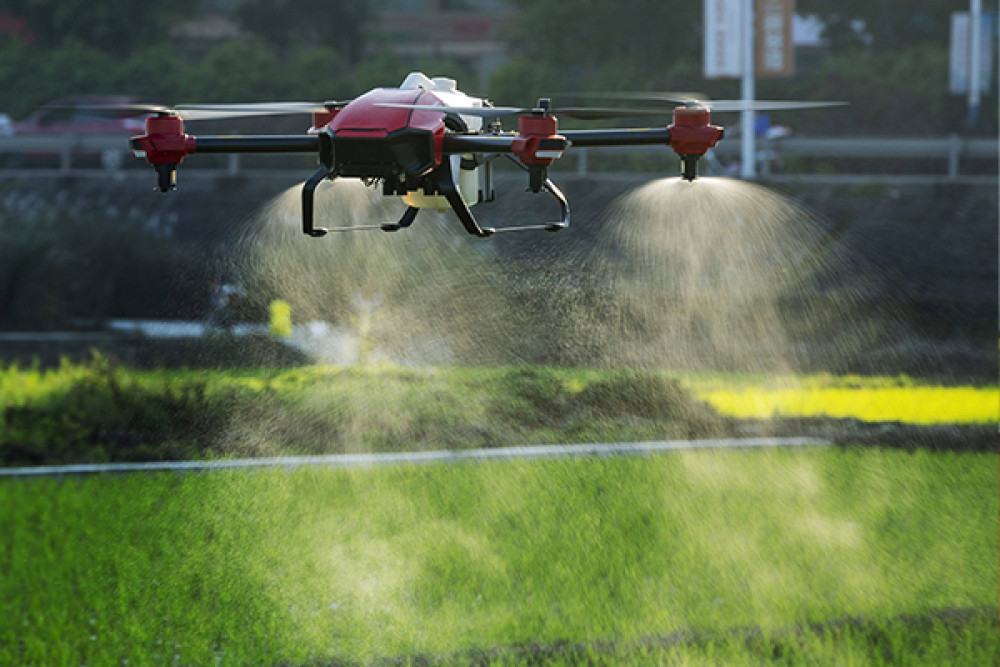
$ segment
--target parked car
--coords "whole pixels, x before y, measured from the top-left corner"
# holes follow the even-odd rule
[[[56,100],[38,109],[21,121],[13,123],[12,134],[16,136],[44,136],[119,135],[123,137],[120,149],[106,149],[99,152],[75,149],[70,155],[74,164],[97,163],[106,169],[119,169],[129,152],[126,137],[143,133],[145,114],[126,108],[116,108],[135,102],[132,98],[121,96],[76,96]],[[58,153],[44,152],[33,152],[23,156],[31,163],[45,163],[60,159]]]

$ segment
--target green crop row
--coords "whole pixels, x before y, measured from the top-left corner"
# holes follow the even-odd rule
[[[1,373],[0,462],[11,464],[190,459],[213,457],[469,448],[549,442],[702,437],[724,433],[727,421],[673,380],[659,374],[628,371],[579,372],[534,368],[411,369],[396,367],[308,367],[278,371],[134,371],[99,358],[83,366],[66,364],[55,370],[9,368]]]

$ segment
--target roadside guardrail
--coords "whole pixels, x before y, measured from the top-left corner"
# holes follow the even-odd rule
[[[956,181],[963,177],[962,164],[967,159],[997,161],[1000,154],[998,138],[964,138],[954,134],[941,137],[791,137],[757,141],[761,177],[768,178],[770,163],[787,156],[852,160],[893,159],[940,160],[944,168],[932,175],[940,179]],[[94,167],[81,162],[80,155],[100,156],[100,170],[117,171],[123,167],[125,159],[133,159],[125,137],[114,135],[54,135],[50,136],[14,136],[0,137],[0,170],[25,167],[26,158],[45,156],[58,159],[58,168],[45,170],[50,173],[63,174],[84,170],[93,171]],[[649,151],[649,147],[578,148],[567,155],[576,155],[576,173],[582,175],[593,171],[591,157],[606,154]],[[728,158],[739,157],[740,142],[722,141],[713,151],[715,157]],[[242,164],[240,155],[234,154],[217,170],[233,175],[249,170]],[[879,176],[907,176],[905,172],[881,172]],[[913,173],[927,177],[927,171]],[[862,175],[849,170],[850,175]]]

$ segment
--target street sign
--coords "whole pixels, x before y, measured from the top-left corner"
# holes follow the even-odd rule
[[[742,34],[743,0],[704,0],[704,73],[706,78],[737,78],[742,76],[743,46]]]
[[[704,74],[706,78],[739,78],[743,76],[744,36],[744,0],[704,0]],[[771,78],[792,76],[794,72],[794,52],[792,40],[792,26],[794,14],[794,0],[757,0],[754,23],[755,71],[757,76]]]
[[[949,91],[954,94],[968,94],[972,67],[972,22],[969,12],[953,12],[951,19],[951,49],[949,73]],[[990,91],[992,78],[992,50],[993,26],[992,15],[984,14],[980,24],[979,55],[979,91],[986,92]]]
[[[794,51],[792,41],[792,26],[794,11],[794,0],[758,0],[756,14],[756,59],[756,76],[769,78],[788,77],[794,75]]]

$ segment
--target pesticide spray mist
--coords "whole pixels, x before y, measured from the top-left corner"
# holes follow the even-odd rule
[[[301,234],[298,187],[276,198],[252,224],[236,259],[250,294],[289,301],[297,322],[316,320],[349,327],[390,358],[417,363],[513,363],[528,361],[649,367],[780,372],[793,363],[792,349],[818,331],[830,336],[852,298],[821,283],[837,243],[806,212],[760,186],[720,179],[663,179],[620,197],[598,229],[576,237],[572,228],[555,237],[518,236],[516,251],[503,239],[470,239],[451,216],[422,211],[411,229],[395,233],[357,232],[312,239]],[[351,480],[347,504],[359,503],[361,521],[384,515],[413,533],[387,541],[376,531],[345,528],[341,514],[320,509],[292,523],[308,540],[283,532],[278,564],[292,544],[293,576],[278,580],[283,593],[271,602],[287,621],[296,646],[321,646],[320,661],[353,650],[370,659],[424,649],[418,631],[427,606],[398,604],[441,589],[440,575],[459,553],[471,577],[504,579],[504,561],[481,536],[429,516],[426,497],[448,497],[445,482],[424,476],[408,484],[395,476]],[[824,580],[839,582],[838,574],[855,570],[857,536],[849,523],[822,510],[823,476],[808,459],[780,462],[789,470],[777,494],[791,499],[781,517],[793,532],[789,539],[826,549]],[[306,404],[267,423],[241,418],[231,438],[234,453],[268,455],[271,440],[298,441],[296,429],[308,428],[308,411],[342,410],[348,417],[328,432],[308,437],[355,452],[365,445],[364,432],[392,409],[393,395],[369,404],[333,405],[319,392]],[[762,558],[774,530],[732,530],[725,512],[718,525],[691,529],[695,542],[704,538],[704,571],[746,570],[748,590],[771,594],[798,571]],[[363,225],[397,220],[402,206],[355,181],[328,184],[317,203],[321,226]],[[751,469],[707,453],[684,457],[663,484],[678,477],[702,496],[737,497],[761,486]],[[509,498],[545,503],[554,487],[580,485],[576,468],[570,481],[541,476],[538,489],[524,489],[525,474],[514,474],[511,490],[493,488],[489,475],[463,482],[466,489],[481,485],[476,511],[486,518],[509,509]],[[293,502],[305,484],[325,488],[317,497],[329,498],[329,476],[285,476],[267,483],[301,486],[278,489]],[[599,485],[608,498],[630,498],[632,477],[604,474]],[[487,631],[488,641],[510,643],[549,628],[517,618],[519,636]],[[653,630],[667,633],[692,625],[683,608]],[[665,591],[672,588],[668,567],[644,579]],[[364,641],[328,649],[330,638],[360,634]],[[474,609],[482,599],[455,599],[453,609]],[[337,634],[344,617],[358,631]],[[553,574],[540,566],[536,579],[544,584]],[[468,642],[484,641],[471,624]],[[660,485],[646,470],[638,480]],[[560,535],[542,537],[562,549]],[[719,543],[718,533],[740,538]],[[854,588],[871,589],[867,578]],[[364,511],[365,503],[384,509]]]
[[[454,361],[455,350],[461,351],[480,322],[472,314],[488,312],[491,281],[468,240],[435,211],[422,211],[412,227],[392,234],[376,230],[332,233],[317,240],[301,234],[301,186],[294,186],[270,201],[248,225],[232,263],[256,301],[263,304],[278,298],[289,303],[295,323],[322,323],[333,328],[315,327],[308,351],[321,361],[371,361],[383,357],[414,363],[448,363]],[[323,183],[316,193],[316,225],[323,227],[356,227],[397,221],[404,209],[398,199],[382,197],[380,191],[351,178]],[[337,355],[334,339],[345,336],[353,339],[354,355]]]
[[[721,178],[702,178],[692,182],[671,178],[654,181],[619,198],[608,221],[608,234],[621,250],[611,280],[622,310],[622,338],[629,342],[617,349],[619,364],[665,367],[758,371],[782,371],[818,360],[805,357],[842,357],[853,341],[843,330],[857,296],[857,286],[823,285],[824,275],[834,261],[835,237],[823,229],[813,215],[777,193],[755,184]]]
[[[451,214],[422,211],[411,228],[394,233],[371,231],[331,234],[316,240],[302,235],[298,186],[276,197],[250,224],[234,261],[249,293],[264,304],[275,298],[289,302],[296,323],[323,322],[355,339],[354,362],[388,358],[404,363],[536,363],[783,372],[800,363],[815,336],[824,338],[825,356],[838,346],[858,345],[846,327],[857,287],[822,284],[836,240],[806,211],[764,187],[728,179],[702,178],[692,183],[672,178],[654,181],[623,195],[611,208],[600,229],[583,245],[571,229],[548,243],[518,243],[516,252],[502,239],[474,239],[465,235]],[[403,204],[356,180],[340,179],[317,190],[317,225],[329,227],[370,225],[399,219]],[[316,339],[313,354],[320,361],[345,361],[323,351],[323,340]]]

